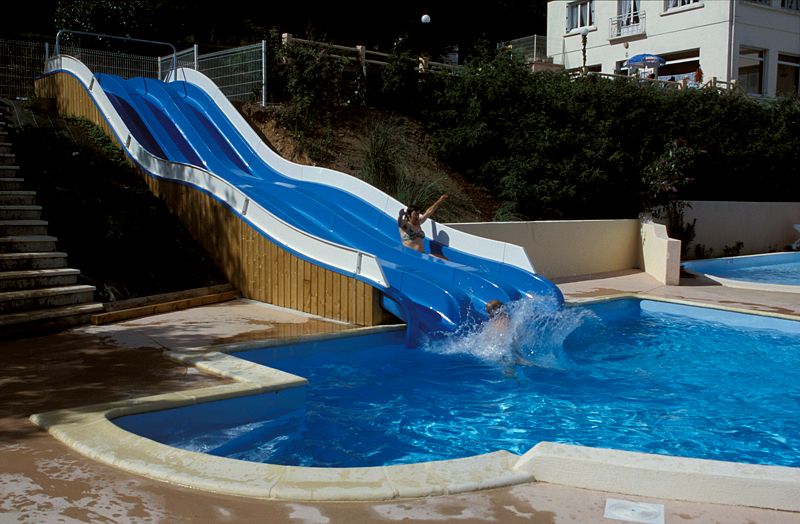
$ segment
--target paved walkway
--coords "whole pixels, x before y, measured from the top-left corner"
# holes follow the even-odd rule
[[[337,331],[352,327],[246,300],[239,300],[105,326],[87,326],[58,334],[0,343],[3,364],[0,377],[0,522],[238,522],[356,523],[369,522],[488,522],[563,523],[621,522],[602,518],[608,498],[664,504],[666,523],[718,522],[799,523],[800,514],[664,500],[657,500],[536,483],[466,494],[378,503],[318,503],[252,500],[199,492],[135,476],[87,459],[31,425],[27,416],[37,412],[223,383],[225,379],[203,375],[164,358],[160,350]],[[662,286],[643,273],[633,272],[559,283],[568,300],[577,301],[602,296],[633,292],[800,316],[800,298],[791,294],[736,290],[687,279],[681,287]]]

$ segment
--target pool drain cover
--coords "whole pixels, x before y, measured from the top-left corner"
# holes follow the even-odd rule
[[[607,499],[604,514],[604,518],[648,524],[664,524],[664,506],[661,504],[656,504],[628,501],[616,499]]]

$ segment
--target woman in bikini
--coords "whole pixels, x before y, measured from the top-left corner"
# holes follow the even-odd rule
[[[401,209],[397,221],[401,239],[404,245],[425,254],[424,243],[425,234],[420,225],[431,216],[436,210],[449,196],[444,194],[422,214],[417,206],[411,205],[405,210]]]

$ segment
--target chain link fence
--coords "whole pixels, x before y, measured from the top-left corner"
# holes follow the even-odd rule
[[[175,53],[177,67],[193,68],[207,75],[231,101],[245,102],[254,101],[266,105],[267,67],[267,49],[266,40],[256,44],[200,55],[197,46]],[[0,95],[7,98],[32,96],[34,92],[34,79],[43,72],[44,62],[54,50],[53,42],[28,42],[0,39]],[[173,55],[151,56],[68,45],[62,46],[59,52],[79,58],[94,72],[118,75],[124,78],[141,77],[164,79],[173,68]],[[319,46],[329,49],[331,56],[349,61],[353,65],[351,73],[356,76],[366,76],[368,66],[383,67],[387,62],[390,55],[367,50],[362,47],[347,47],[293,38],[284,34],[283,45],[308,45]],[[544,37],[535,35],[510,41],[506,44],[516,53],[520,53],[531,62],[546,60],[546,43]],[[458,69],[457,65],[435,62],[420,57],[418,67],[419,71],[451,71]]]
[[[528,62],[543,62],[550,61],[547,56],[546,43],[546,37],[538,35],[534,35],[509,41],[505,44],[510,48],[512,53],[519,55]]]
[[[197,46],[175,54],[177,67],[188,67],[201,71],[217,84],[226,96],[233,101],[258,101],[264,104],[266,97],[266,42],[203,55],[199,54]],[[52,42],[29,42],[0,39],[0,96],[7,98],[21,98],[34,96],[34,80],[43,73],[45,61],[54,53],[55,47]],[[74,46],[62,45],[59,53],[72,56],[82,61],[92,72],[112,74],[125,78],[142,77],[163,79],[173,68],[173,54],[161,57]]]
[[[32,96],[34,92],[33,87],[33,82],[36,76],[42,72],[48,48],[53,46],[49,43],[43,42],[28,42],[12,40],[0,40],[0,96],[7,98]]]
[[[85,64],[92,72],[97,73],[113,74],[125,78],[141,77],[154,78],[159,78],[159,62],[156,57],[93,49],[69,46],[61,46],[61,54],[75,57]]]

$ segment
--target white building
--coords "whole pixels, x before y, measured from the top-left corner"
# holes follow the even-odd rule
[[[628,74],[624,64],[626,59],[640,53],[653,53],[665,59],[667,63],[657,70],[658,78],[680,80],[685,77],[693,79],[698,66],[702,69],[704,82],[716,77],[720,81],[736,80],[747,93],[770,96],[799,92],[800,80],[800,0],[550,0],[548,7],[547,55],[567,69],[577,69],[585,65],[588,70],[606,73]]]

